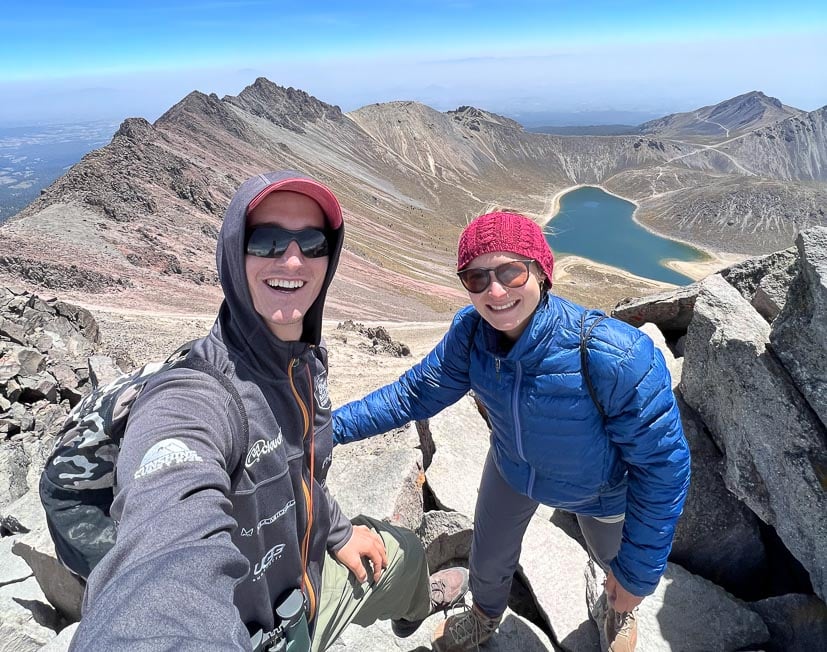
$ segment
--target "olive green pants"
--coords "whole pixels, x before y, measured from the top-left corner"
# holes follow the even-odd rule
[[[408,620],[418,620],[428,616],[431,608],[430,601],[429,573],[424,549],[420,541],[412,531],[364,516],[359,516],[351,520],[354,525],[365,525],[377,532],[383,539],[387,554],[387,567],[378,582],[374,585],[371,578],[372,571],[368,571],[369,580],[363,585],[358,583],[354,575],[334,558],[328,555],[323,568],[321,596],[311,648],[312,652],[321,652],[327,649],[350,623],[368,626],[379,620],[404,618]]]

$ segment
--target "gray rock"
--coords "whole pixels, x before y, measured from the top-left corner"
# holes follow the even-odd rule
[[[14,379],[6,381],[5,394],[6,398],[10,401],[13,402],[17,401],[23,393],[23,390],[19,383]]]
[[[467,395],[429,420],[429,429],[436,446],[433,462],[426,471],[428,484],[440,508],[450,511],[457,511],[473,519],[482,470],[489,445],[489,429],[479,412],[473,399]]]
[[[426,619],[417,631],[408,638],[400,639],[393,636],[389,621],[380,621],[366,628],[356,625],[350,625],[330,648],[330,652],[367,652],[412,651],[429,650],[432,633],[445,616],[441,612]],[[546,634],[534,624],[516,614],[509,609],[505,613],[496,634],[481,648],[488,652],[544,652],[555,649]],[[448,614],[459,612],[459,608]]]
[[[691,480],[682,516],[678,522],[670,556],[670,560],[732,592],[746,594],[755,590],[759,578],[767,572],[767,557],[759,526],[759,519],[726,488],[724,479],[725,467],[724,457],[710,438],[697,414],[684,401],[679,389],[676,393],[684,431],[691,453]]]
[[[785,303],[788,288],[797,271],[798,257],[795,247],[764,256],[750,259],[721,270],[720,275],[745,298],[768,323],[773,321]]]
[[[24,345],[26,341],[25,332],[23,328],[12,320],[0,315],[0,337],[6,338],[11,341],[19,345]]]
[[[813,595],[789,594],[753,602],[749,606],[761,616],[768,628],[771,640],[763,646],[766,652],[809,652],[817,650],[827,650],[827,605]]]
[[[773,349],[793,378],[798,389],[818,415],[822,423],[827,424],[827,228],[815,228],[800,233],[796,241],[800,258],[799,271],[790,288],[787,304],[772,326],[770,337]],[[822,467],[822,477],[827,483],[827,467]]]
[[[425,513],[420,526],[416,531],[426,550],[429,568],[432,572],[458,560],[465,560],[469,558],[474,525],[468,517],[458,512],[449,512],[436,510]]]
[[[654,323],[664,332],[684,332],[692,318],[692,313],[699,286],[694,283],[677,289],[645,296],[646,297],[623,299],[611,312],[611,316],[638,327],[648,322]]]
[[[6,384],[6,383],[20,374],[22,368],[19,362],[11,352],[6,352],[0,359],[0,383]]]
[[[12,553],[12,548],[17,537],[7,536],[0,539],[0,586],[23,581],[32,575],[32,569],[28,566],[24,560]]]
[[[671,387],[676,387],[680,381],[682,370],[682,361],[676,360],[675,356],[667,344],[663,333],[658,326],[651,322],[647,322],[639,327],[639,330],[649,336],[653,341],[656,347],[663,355],[671,377]]]
[[[389,434],[334,448],[333,461],[327,478],[328,486],[344,513],[351,518],[359,514],[364,514],[415,530],[422,520],[423,510],[422,486],[424,481],[421,456],[416,447],[418,437],[414,428],[410,424],[397,434]]]
[[[586,584],[583,571],[588,561],[588,553],[577,541],[571,538],[561,529],[539,515],[532,518],[525,535],[519,564],[526,583],[533,595],[539,609],[550,624],[553,633],[563,650],[574,652],[596,649],[599,643],[598,633],[589,618],[589,613],[585,598],[586,594]]]
[[[644,599],[637,611],[638,642],[635,652],[730,652],[747,649],[751,646],[759,646],[769,638],[769,633],[761,618],[741,602],[709,581],[691,574],[676,564],[669,563],[655,592]],[[606,612],[605,595],[602,589],[604,574],[592,563],[588,563],[586,577],[589,608],[596,622],[600,623],[601,649],[607,648],[602,625]]]
[[[72,639],[79,624],[75,623],[68,626],[61,630],[57,636],[44,646],[41,648],[39,652],[67,652]]]
[[[67,318],[88,341],[98,343],[101,341],[99,328],[95,319],[89,311],[79,306],[58,300],[53,303],[53,309],[57,314]]]
[[[29,532],[40,531],[46,531],[47,527],[44,510],[37,491],[28,491],[20,497],[2,508],[4,515],[14,517],[15,520]]]
[[[34,376],[18,375],[18,381],[23,391],[21,398],[25,403],[33,403],[37,401],[45,399],[50,403],[57,403],[58,391],[56,380],[46,372]]]
[[[0,652],[34,652],[53,639],[60,622],[58,614],[48,604],[34,577],[21,582],[0,586]]]
[[[0,508],[8,513],[8,505],[25,494],[28,490],[26,479],[29,464],[29,460],[21,444],[14,442],[0,446]]]
[[[122,375],[123,373],[111,357],[102,355],[91,355],[88,359],[89,378],[94,387],[100,387],[105,385]]]
[[[18,347],[14,353],[20,365],[21,373],[25,375],[35,375],[43,371],[46,365],[46,357],[36,349],[25,347]]]
[[[57,558],[52,540],[48,531],[40,529],[17,538],[12,548],[13,553],[26,564],[34,574],[36,580],[46,598],[68,622],[76,622],[80,620],[84,588],[80,581],[66,569]]]
[[[770,327],[734,288],[717,274],[703,281],[687,337],[685,361],[681,387],[685,400],[700,414],[726,458],[726,486],[749,506],[764,522],[773,526],[784,543],[810,574],[815,592],[823,599],[827,592],[827,498],[824,487],[827,452],[825,448],[825,430],[796,388],[788,382],[789,375],[767,348]]]

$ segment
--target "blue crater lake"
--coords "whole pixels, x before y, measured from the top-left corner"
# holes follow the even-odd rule
[[[669,260],[694,261],[703,260],[708,257],[702,252],[688,245],[659,236],[645,229],[631,218],[636,206],[627,200],[611,195],[596,187],[586,186],[564,194],[560,199],[560,208],[545,227],[546,237],[555,255],[575,255],[618,268],[638,276],[677,285],[685,285],[692,282],[691,278],[665,267],[662,262]]]

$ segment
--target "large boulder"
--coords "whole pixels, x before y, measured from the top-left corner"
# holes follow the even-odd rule
[[[343,512],[349,517],[364,514],[412,529],[419,527],[423,513],[423,501],[422,486],[424,482],[421,453],[416,449],[418,436],[414,427],[410,424],[398,432],[382,435],[344,446],[337,446],[334,450],[333,460],[328,474],[327,485]]]
[[[735,289],[718,274],[703,280],[687,335],[685,359],[681,388],[685,399],[701,416],[725,457],[727,487],[766,523],[773,526],[787,547],[808,571],[815,591],[823,599],[827,593],[827,503],[824,489],[827,454],[825,429],[796,387],[790,382],[788,373],[768,348],[770,326]]]
[[[489,445],[490,432],[487,423],[480,414],[475,401],[469,394],[430,419],[427,427],[436,449],[431,464],[426,471],[428,485],[439,508],[459,512],[473,519],[480,480]]]
[[[770,636],[762,619],[744,604],[714,584],[685,570],[676,564],[669,563],[664,574],[654,593],[644,599],[636,614],[638,637],[636,652],[666,652],[677,650],[684,652],[734,652],[738,650],[757,650]],[[605,620],[606,606],[605,594],[602,589],[604,576],[598,567],[589,563],[586,574],[588,604],[595,621],[602,624]],[[607,649],[605,634],[600,626],[601,650]]]
[[[768,562],[759,524],[759,520],[749,508],[727,489],[724,481],[725,469],[725,458],[710,438],[697,414],[683,400],[681,392],[677,390],[678,405],[681,413],[683,428],[691,453],[691,480],[683,512],[676,529],[670,559],[692,572],[716,583],[729,591],[741,596],[753,594],[760,586],[762,578],[768,577]]]
[[[624,299],[611,311],[611,316],[638,327],[648,322],[655,324],[665,333],[671,334],[684,332],[691,320],[694,305],[698,290],[698,285],[694,283],[677,289],[640,297]]]
[[[720,271],[721,276],[745,298],[767,322],[772,322],[784,306],[789,285],[798,268],[798,257],[794,247],[767,255],[749,259]]]
[[[772,348],[794,380],[797,388],[804,396],[823,424],[827,424],[827,228],[816,228],[800,233],[796,241],[800,259],[798,273],[790,287],[786,305],[773,324],[770,334]],[[827,467],[821,467],[821,479],[827,486]]]

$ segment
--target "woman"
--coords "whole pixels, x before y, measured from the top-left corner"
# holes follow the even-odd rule
[[[396,381],[334,412],[335,442],[352,442],[437,413],[473,389],[487,412],[492,434],[477,501],[470,565],[473,608],[443,621],[434,634],[434,649],[442,652],[472,649],[492,635],[503,614],[527,525],[539,503],[575,512],[591,555],[607,571],[606,592],[609,604],[605,631],[612,651],[633,650],[636,642],[635,607],[655,588],[663,572],[689,482],[689,454],[664,359],[647,335],[620,321],[606,318],[590,328],[598,315],[550,293],[554,258],[539,226],[523,215],[498,211],[478,217],[463,230],[458,245],[458,275],[473,305],[459,311],[443,340],[418,364]],[[590,327],[585,369],[581,362],[581,336]],[[585,374],[593,385],[593,398]]]

